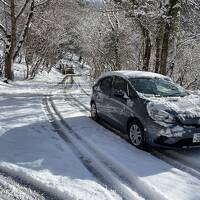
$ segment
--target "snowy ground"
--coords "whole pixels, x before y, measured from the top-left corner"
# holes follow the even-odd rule
[[[145,152],[136,149],[120,138],[101,126],[100,126],[87,117],[87,114],[84,113],[80,107],[75,107],[71,96],[67,95],[67,107],[66,104],[62,97],[54,97],[55,104],[65,120],[76,132],[93,144],[95,144],[95,148],[99,151],[109,160],[113,160],[113,165],[121,169],[121,164],[123,163],[122,167],[126,174],[134,180],[136,188],[141,187],[143,184],[144,191],[141,192],[143,196],[153,198],[153,194],[149,194],[150,191],[158,196],[168,199],[199,199],[200,197],[198,192],[197,192],[200,187],[200,180],[188,174],[177,169],[173,166],[169,165],[164,162]],[[70,93],[85,105],[89,107],[89,97],[81,90],[76,91],[73,89]],[[193,151],[193,160],[196,157],[197,162],[199,163],[199,154],[200,150],[190,150]]]
[[[55,71],[50,74],[42,74],[34,81],[18,81],[13,84],[8,84],[0,83],[0,104],[1,108],[0,123],[0,169],[36,185],[46,191],[54,194],[60,199],[75,199],[86,200],[93,199],[97,200],[110,199],[149,199],[158,200],[162,199],[189,200],[196,200],[200,199],[200,179],[180,170],[169,164],[146,152],[140,151],[115,134],[88,118],[89,96],[85,94],[90,92],[90,88],[87,83],[87,78],[76,78],[76,83],[72,86],[68,85],[65,90],[66,94],[64,94],[62,86],[57,84],[62,80],[63,76]],[[182,158],[195,165],[200,165],[200,152],[198,148],[193,150],[177,151],[174,155],[178,154]],[[52,104],[60,115],[61,118],[50,119],[45,103],[46,95],[52,95]],[[59,134],[68,136],[69,141],[61,138]],[[54,120],[58,124],[53,128]],[[64,123],[67,123],[68,129]]]
[[[0,90],[1,95],[0,100],[1,111],[0,120],[0,169],[29,181],[29,182],[39,186],[45,190],[53,193],[63,199],[94,199],[94,195],[96,199],[122,199],[116,195],[115,192],[109,191],[95,179],[95,178],[86,168],[74,154],[71,149],[70,145],[67,145],[55,132],[44,112],[42,101],[47,92],[52,91],[53,85],[55,91],[55,82],[59,82],[63,76],[56,77],[51,77],[51,83],[48,83],[40,79],[34,82],[17,82],[13,85],[8,85],[1,83]],[[59,86],[58,88],[56,92],[59,92]]]

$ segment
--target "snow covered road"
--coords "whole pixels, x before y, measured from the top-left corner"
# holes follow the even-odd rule
[[[36,82],[32,83],[26,82],[18,82],[14,85],[5,85],[0,88],[1,95],[0,98],[1,113],[0,118],[0,169],[13,176],[17,177],[31,185],[35,186],[48,194],[44,199],[51,199],[50,196],[55,196],[55,199],[83,199],[87,200],[92,199],[102,200],[113,199],[121,200],[121,197],[114,192],[108,189],[97,180],[94,176],[82,163],[79,157],[76,156],[72,150],[71,145],[66,143],[56,134],[56,130],[52,126],[45,114],[44,106],[42,101],[47,92],[52,91],[52,85],[56,93],[59,92],[59,87],[54,85],[41,82]],[[13,196],[8,199],[14,199],[14,196]],[[39,196],[37,199],[42,199]],[[3,191],[7,192],[4,188]]]
[[[78,135],[64,120],[57,109],[53,102],[50,100],[51,101],[46,100],[46,104],[48,112],[52,116],[53,120],[59,129],[61,133],[60,136],[68,143],[70,142],[73,146],[74,153],[79,157],[82,162],[98,180],[102,182],[102,184],[106,185],[120,194],[122,198],[126,200],[133,199],[142,199],[144,198],[138,196],[138,194],[133,191],[122,182],[118,176],[119,173],[113,173],[113,168],[110,169],[106,167],[106,163],[109,166],[110,164],[109,159],[105,164],[105,159],[103,163],[101,161],[106,157],[101,155],[98,151],[97,152],[95,147],[94,147],[85,140]],[[126,178],[122,176],[121,176],[124,180]]]
[[[78,84],[66,88],[66,94],[63,93],[63,86],[55,83],[61,81],[57,77],[50,83],[39,80],[34,82],[18,82],[12,86],[2,85],[0,89],[1,94],[0,99],[1,112],[0,119],[0,168],[12,176],[16,176],[45,192],[48,196],[53,196],[57,199],[104,200],[113,199],[118,200],[122,199],[133,200],[141,199],[160,200],[196,200],[200,199],[199,188],[200,190],[200,179],[189,173],[185,170],[181,170],[173,165],[166,162],[146,152],[137,149],[116,134],[90,119],[88,111],[89,107],[89,96],[90,88],[85,82],[83,84],[77,80]],[[188,162],[198,170],[200,165],[199,153],[199,149],[176,151],[166,151]],[[0,197],[4,198],[3,192],[10,191],[4,189],[0,191]],[[40,196],[34,199],[42,199],[44,197]],[[47,93],[51,94],[47,99]],[[44,196],[45,200],[50,198]]]

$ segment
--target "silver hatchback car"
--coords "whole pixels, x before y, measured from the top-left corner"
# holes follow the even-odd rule
[[[200,95],[191,94],[183,88],[176,84],[168,77],[155,73],[140,71],[126,71],[118,71],[108,72],[99,77],[93,87],[91,102],[91,117],[96,121],[100,119],[100,118],[106,121],[116,128],[127,134],[131,143],[138,148],[145,148],[147,145],[170,148],[191,147],[200,146]]]

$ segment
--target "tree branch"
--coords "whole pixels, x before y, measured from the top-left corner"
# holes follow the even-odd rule
[[[4,44],[5,45],[6,45],[6,41],[2,38],[0,38],[0,42],[1,40]]]
[[[33,15],[34,7],[34,2],[36,1],[32,0],[30,7],[30,9],[26,24],[25,23],[24,30],[22,32],[20,40],[17,45],[17,47],[14,54],[13,59],[14,60],[15,60],[24,42],[24,40],[27,34],[31,20]]]
[[[5,27],[1,24],[0,23],[0,28],[5,35],[7,34]]]
[[[1,2],[6,6],[10,7],[8,3],[6,1],[2,0],[0,0],[0,2]]]
[[[30,0],[26,0],[24,4],[19,12],[16,17],[16,20],[19,18],[24,11],[26,7]]]
[[[43,0],[41,1],[37,3],[36,3],[34,7],[38,7],[43,5],[49,2],[50,1],[52,0]]]
[[[193,84],[199,80],[196,78],[194,80],[189,83],[188,84],[186,87],[186,89],[190,89],[188,88]]]
[[[6,10],[5,6],[1,7],[0,6],[0,10],[6,13],[10,16],[11,15],[9,11],[7,10]]]
[[[112,31],[116,30],[115,29],[114,25],[112,21],[109,13],[107,13],[107,17],[109,22],[111,26]],[[103,0],[103,3],[105,7],[105,11],[107,11],[107,8],[105,0]]]

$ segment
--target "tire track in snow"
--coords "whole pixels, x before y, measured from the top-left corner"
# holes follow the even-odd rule
[[[80,101],[71,94],[65,95],[66,99],[64,100],[68,100],[69,104],[70,102],[72,106],[74,105],[80,109],[79,111],[83,112],[84,113],[90,113],[90,109]],[[73,102],[71,101],[76,101],[74,102]],[[77,102],[78,103],[74,103],[76,102]]]
[[[72,149],[75,154],[79,157],[81,161],[84,165],[98,180],[109,188],[115,191],[125,200],[138,200],[145,199],[139,195],[129,187],[127,185],[120,181],[120,178],[109,169],[102,163],[97,159],[97,155],[90,151],[89,149],[83,141],[81,137],[78,136],[70,126],[66,123],[57,110],[51,99],[49,101],[46,97],[45,102],[46,106],[49,113],[53,119],[55,124],[59,130],[59,134],[64,141],[69,143],[72,145]],[[111,197],[109,197],[109,199],[114,199]]]
[[[79,82],[76,82],[74,79],[74,83],[77,87],[77,88],[81,89],[84,94],[88,96],[90,96],[90,94],[83,88]]]
[[[92,166],[91,167],[91,163],[90,159],[86,158],[83,153],[79,151],[74,144],[70,139],[64,132],[65,132],[59,125],[55,115],[53,111],[51,109],[51,105],[50,107],[46,98],[45,100],[44,98],[43,103],[46,107],[47,115],[49,119],[50,122],[59,136],[68,144],[75,155],[79,158],[81,162],[91,173],[95,177],[104,185],[104,179],[98,171]],[[75,200],[77,200],[72,197],[68,196],[67,199]],[[113,200],[115,200],[111,197],[108,199]],[[105,192],[106,193],[107,193],[106,189]],[[70,128],[69,126],[68,128]],[[109,197],[109,194],[108,195]]]
[[[200,173],[199,166],[196,166],[184,159],[184,157],[180,155],[178,157],[176,154],[174,155],[168,152],[163,152],[160,150],[152,149],[152,147],[149,151],[152,155],[164,161],[178,169],[180,169],[180,170],[190,174],[191,175],[200,180]]]
[[[105,155],[101,150],[96,148],[95,145],[90,142],[71,128],[62,117],[58,110],[57,109],[53,101],[51,99],[51,102],[52,106],[62,122],[67,126],[75,137],[89,149],[102,164],[103,164],[118,177],[119,177],[120,181],[124,183],[130,188],[134,188],[134,192],[135,191],[141,196],[146,199],[167,199],[164,195],[159,192],[156,188],[148,184],[140,179],[132,172],[128,170],[120,163],[112,159],[112,157],[108,155]],[[77,104],[74,104],[75,101],[71,101],[73,107],[74,106],[78,106],[79,109],[81,108],[78,105],[78,101]],[[70,95],[70,97],[69,101],[73,99],[74,100],[73,96]],[[82,111],[83,112],[87,112],[88,114],[88,111],[81,109]]]
[[[171,157],[176,160],[176,159],[181,160],[186,166],[187,164],[187,166],[192,168],[200,173],[200,167],[199,163],[195,163],[195,164],[190,161],[185,157],[181,154],[183,152],[178,153],[180,152],[165,151],[167,152],[162,152],[163,154],[167,154],[166,155]]]

